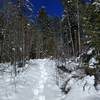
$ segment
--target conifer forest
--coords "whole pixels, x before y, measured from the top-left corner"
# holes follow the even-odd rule
[[[100,100],[100,0],[0,0],[0,100]],[[62,14],[58,15],[60,12],[60,5],[62,8]],[[55,15],[50,14],[53,10]],[[36,6],[41,4],[38,8],[37,10]],[[58,7],[57,2],[60,2]]]

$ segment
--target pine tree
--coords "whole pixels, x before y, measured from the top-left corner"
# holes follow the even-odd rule
[[[96,48],[96,50],[99,54],[100,50],[100,13],[99,15],[100,11],[100,2],[98,0],[94,0],[96,1],[91,4],[82,4],[82,7],[84,7],[84,9],[81,15],[83,26],[82,26],[84,31],[82,32],[86,35],[88,35],[88,37],[87,41],[90,41],[90,45]]]
[[[49,32],[48,25],[48,17],[44,6],[42,6],[39,12],[38,18],[38,22],[39,28],[42,33],[41,36],[42,34],[42,40],[41,38],[42,42],[42,47],[43,51],[42,49],[43,56],[46,56],[47,54],[47,43],[48,37],[47,36]]]
[[[67,48],[67,53],[68,51],[67,55],[68,54],[67,56],[71,55],[76,56],[80,53],[80,33],[79,18],[79,13],[78,9],[79,10],[78,6],[79,6],[78,4],[79,2],[75,0],[74,1],[68,0],[69,1],[63,0],[62,0],[64,7],[64,17],[62,23],[63,30],[64,44],[65,47],[63,48]]]

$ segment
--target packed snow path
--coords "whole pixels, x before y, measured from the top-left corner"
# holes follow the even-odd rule
[[[34,97],[33,95],[34,100],[59,100],[62,96],[60,89],[56,86],[55,75],[55,70],[54,72],[55,66],[55,65],[53,61],[48,60],[44,59],[45,60],[38,60],[39,64],[38,68],[39,66],[40,75],[38,77],[39,81],[38,79],[36,87],[33,88],[33,93]]]

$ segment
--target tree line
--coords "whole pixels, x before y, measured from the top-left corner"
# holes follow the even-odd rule
[[[45,7],[40,8],[38,16],[35,16],[35,19],[33,23],[27,16],[26,17],[23,13],[25,6],[25,0],[16,0],[16,4],[10,1],[9,2],[5,1],[6,6],[5,8],[0,10],[0,62],[10,62],[13,64],[20,61],[25,62],[26,60],[37,58],[43,58],[52,56],[57,58],[62,57],[68,58],[72,57],[76,57],[80,55],[86,49],[86,45],[85,42],[91,39],[91,45],[95,46],[96,49],[99,54],[100,50],[100,46],[99,48],[100,43],[99,38],[100,40],[100,29],[99,31],[100,26],[99,19],[100,19],[99,12],[100,12],[99,7],[97,3],[100,1],[96,1],[96,3],[87,5],[81,2],[81,1],[76,0],[70,1],[72,0],[65,1],[67,0],[61,0],[64,8],[64,13],[62,17],[62,18],[55,16],[49,16],[46,12]]]

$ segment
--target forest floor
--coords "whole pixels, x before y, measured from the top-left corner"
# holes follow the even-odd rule
[[[12,80],[11,74],[4,73],[0,75],[0,100],[100,100],[100,93],[99,89],[97,92],[91,83],[93,82],[92,77],[90,77],[88,76],[83,79],[78,80],[75,84],[73,84],[71,89],[69,93],[66,95],[63,94],[60,89],[56,84],[56,77],[55,66],[55,62],[53,60],[45,59],[39,59],[37,60],[30,60],[28,66],[28,67],[23,73],[19,73],[19,74],[14,81],[14,77]],[[85,88],[85,90],[83,90],[83,85],[84,85],[86,80],[89,80],[90,78],[90,84],[87,84]]]

